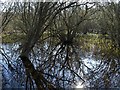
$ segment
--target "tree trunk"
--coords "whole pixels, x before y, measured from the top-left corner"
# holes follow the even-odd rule
[[[30,74],[34,80],[36,85],[38,89],[39,90],[46,90],[46,88],[50,90],[54,89],[54,86],[49,83],[42,74],[43,73],[41,73],[36,70],[35,69],[33,65],[27,56],[25,56],[21,55],[20,57],[22,61],[24,66],[25,66],[26,72]]]

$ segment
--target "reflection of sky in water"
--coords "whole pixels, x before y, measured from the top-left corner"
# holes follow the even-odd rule
[[[82,58],[83,63],[85,64],[87,67],[84,66],[83,70],[84,69],[85,73],[88,73],[90,71],[88,68],[90,68],[91,70],[95,70],[97,66],[100,64],[100,62],[95,60],[94,58],[92,58],[92,52],[88,54],[88,56],[86,56]],[[84,88],[84,84],[81,81],[78,81],[77,85],[75,86],[75,88]],[[87,67],[89,67],[87,68]],[[87,55],[87,54],[86,54]],[[89,55],[90,54],[90,55]],[[84,77],[84,76],[83,77]]]
[[[75,87],[76,88],[83,88],[84,87],[82,83],[80,82],[79,81]]]
[[[16,60],[16,56],[18,56],[18,54],[14,52],[14,49],[19,47],[19,45],[15,44],[17,45],[9,45],[5,44],[7,45],[3,45],[3,49],[4,47],[6,54],[11,58],[11,62],[12,60],[15,64],[16,61],[14,60]],[[90,54],[90,55],[85,54],[88,56],[83,57],[82,60],[84,64],[93,70],[94,68],[95,70],[96,65],[100,63],[98,62],[93,59],[91,54],[93,53]],[[83,86],[82,82],[78,82],[77,85],[77,86],[74,87],[76,88],[82,88]],[[0,53],[0,63],[3,63],[1,64],[5,63],[5,59],[3,62],[2,60],[2,56]],[[66,72],[66,76],[68,77],[72,77],[70,75],[70,72],[68,71],[64,71]],[[89,72],[88,71],[86,67],[84,67],[85,73]],[[9,76],[7,72],[4,72],[7,74],[5,74],[8,79],[10,76],[10,74]],[[44,48],[48,49],[46,48],[48,47],[47,44],[46,45],[45,43]],[[62,75],[62,72],[60,72],[60,75]],[[56,53],[55,50],[53,54]],[[60,68],[56,68],[56,70],[58,69]],[[2,52],[4,51],[2,50],[1,50]],[[5,66],[6,68],[8,67],[6,66]],[[60,47],[56,48],[57,49]],[[16,55],[15,56],[15,54],[16,54]],[[13,58],[13,56],[14,56],[14,57]],[[82,85],[81,86],[81,84],[82,84]]]
[[[83,59],[84,64],[93,70],[95,69],[98,64],[99,66],[99,61],[96,61],[92,58],[87,58]]]

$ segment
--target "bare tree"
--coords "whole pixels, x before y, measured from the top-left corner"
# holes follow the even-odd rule
[[[39,2],[35,3],[18,3],[18,5],[20,8],[21,6],[20,11],[24,11],[19,13],[22,14],[22,20],[26,28],[26,33],[27,31],[26,38],[24,45],[22,47],[22,52],[20,56],[21,59],[26,69],[27,74],[30,74],[34,80],[36,84],[38,89],[43,89],[47,88],[50,89],[55,87],[46,79],[45,78],[42,73],[37,71],[34,66],[31,62],[29,58],[29,55],[34,46],[38,41],[39,39],[51,24],[52,22],[59,13],[66,8],[68,8],[72,6],[75,6],[73,5],[77,2],[71,2],[66,4],[66,2]]]
[[[58,86],[49,79],[56,78],[54,79],[59,82],[57,85],[61,85],[59,83],[63,82],[62,84],[64,88],[65,86],[65,81],[71,83],[75,83],[76,75],[79,79],[84,81],[82,77],[77,73],[80,67],[80,71],[84,72],[81,67],[82,67],[82,62],[78,56],[78,54],[79,54],[75,48],[78,47],[79,49],[79,35],[81,34],[79,30],[80,26],[80,24],[86,20],[90,20],[89,16],[90,16],[94,13],[90,12],[89,12],[95,5],[95,3],[81,3],[83,4],[76,2],[63,2],[57,1],[59,2],[23,2],[25,3],[15,2],[17,3],[11,5],[10,8],[13,7],[15,11],[14,12],[11,8],[10,10],[3,20],[3,24],[6,25],[7,25],[8,21],[6,20],[12,20],[8,18],[10,13],[10,18],[14,15],[18,19],[19,25],[16,27],[19,27],[20,31],[25,34],[24,42],[22,42],[20,57],[25,68],[27,76],[27,81],[33,82],[33,79],[38,89],[43,90],[48,89],[52,89]],[[39,69],[39,70],[35,68],[37,68],[34,64],[31,59],[31,54],[35,54],[32,51],[41,43],[47,39],[54,39],[53,43],[55,39],[55,46],[54,43],[50,44],[49,49],[50,53],[44,50],[40,51],[50,56],[45,57],[42,64],[40,64]],[[65,76],[65,72],[69,72],[71,76],[69,77]],[[43,61],[39,59],[39,64]],[[57,65],[59,65],[58,71],[57,71],[56,67],[58,67]],[[50,36],[45,34],[49,34],[50,31]],[[36,56],[41,54],[37,53]],[[46,72],[44,69],[46,69],[47,68]],[[51,73],[55,73],[56,74],[51,74]],[[90,6],[87,4],[91,4]],[[4,22],[7,22],[6,24]],[[53,71],[53,72],[50,71],[54,70]]]

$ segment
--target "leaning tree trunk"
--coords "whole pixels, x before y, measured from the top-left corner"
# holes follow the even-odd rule
[[[46,88],[50,90],[51,90],[55,87],[50,83],[48,81],[47,79],[46,81],[46,79],[43,75],[42,73],[38,72],[35,68],[33,64],[29,58],[29,54],[34,46],[35,44],[35,40],[30,40],[32,41],[28,40],[24,45],[22,49],[22,52],[20,56],[21,59],[25,68],[27,74],[30,75],[31,75],[32,79],[34,80],[36,85],[38,89],[39,90],[46,90]]]
[[[54,86],[50,83],[48,82],[42,73],[38,72],[35,68],[33,64],[29,58],[29,54],[30,54],[32,49],[33,49],[34,46],[42,35],[44,31],[43,26],[44,26],[45,18],[42,18],[42,16],[38,16],[38,17],[39,18],[37,22],[37,18],[35,22],[34,20],[34,27],[30,28],[30,30],[27,34],[27,35],[24,45],[23,43],[22,52],[20,56],[20,57],[26,70],[26,74],[27,72],[30,76],[31,74],[32,79],[34,80],[36,85],[39,90],[51,89],[52,88],[53,90]],[[43,23],[40,22],[42,21]]]

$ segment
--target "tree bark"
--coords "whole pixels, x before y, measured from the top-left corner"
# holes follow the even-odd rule
[[[29,58],[27,56],[21,55],[20,57],[22,61],[24,66],[25,66],[26,72],[27,74],[28,72],[30,76],[31,75],[34,80],[36,85],[38,89],[39,90],[46,90],[46,88],[49,90],[51,90],[55,88],[53,85],[48,82],[42,74],[43,73],[41,73],[36,70],[35,69]]]

